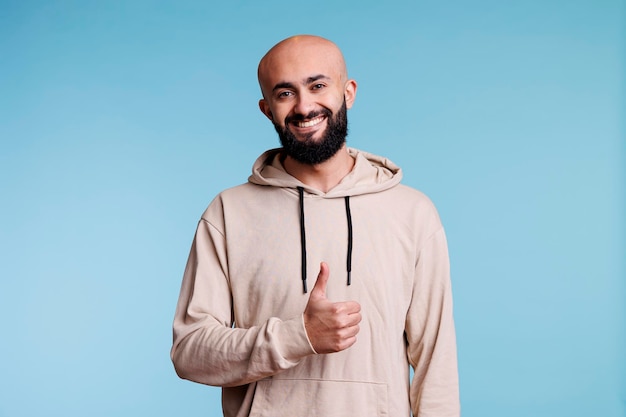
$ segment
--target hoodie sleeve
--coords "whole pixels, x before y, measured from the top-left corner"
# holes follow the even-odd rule
[[[242,385],[256,381],[294,366],[304,357],[314,353],[306,334],[301,315],[288,320],[271,318],[258,326],[244,329],[233,327],[232,298],[229,282],[225,241],[223,233],[203,218],[199,223],[185,270],[173,326],[173,344],[171,355],[177,374],[182,378],[205,384],[224,387]]]
[[[444,230],[441,228],[428,238],[419,253],[415,273],[411,305],[407,316],[406,331],[408,343],[408,357],[414,369],[414,374],[410,389],[410,399],[413,415],[417,417],[458,417],[460,412],[457,363],[456,342],[453,318],[452,297],[447,246]]]

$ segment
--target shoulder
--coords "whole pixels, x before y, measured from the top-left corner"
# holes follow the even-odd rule
[[[442,227],[440,217],[437,208],[431,199],[424,192],[409,186],[402,184],[398,185],[384,192],[384,198],[387,202],[388,206],[400,217],[422,229],[436,230]]]
[[[202,220],[210,220],[216,216],[223,217],[224,205],[228,205],[233,201],[243,201],[247,199],[256,192],[255,188],[260,187],[249,183],[245,183],[224,190],[216,195],[205,210],[202,216]]]
[[[433,202],[424,192],[401,183],[389,190],[388,197],[390,198],[397,199],[399,203],[410,204],[424,208],[428,208],[434,211],[437,211]]]

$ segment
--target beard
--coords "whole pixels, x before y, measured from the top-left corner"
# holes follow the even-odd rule
[[[307,115],[294,115],[285,119],[285,129],[273,122],[274,127],[277,132],[285,154],[297,161],[304,164],[313,165],[319,164],[328,160],[336,154],[346,142],[346,138],[348,133],[347,120],[347,110],[345,98],[343,104],[334,117],[331,111],[325,108],[320,111],[311,112]],[[320,139],[316,141],[312,137],[314,133],[307,135],[302,140],[298,140],[292,132],[287,127],[292,121],[301,121],[314,118],[322,115],[326,117],[327,123],[327,127]]]

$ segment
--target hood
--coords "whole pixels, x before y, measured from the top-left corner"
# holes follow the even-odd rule
[[[306,185],[286,172],[280,160],[281,148],[267,150],[254,163],[251,176],[247,179],[251,183],[260,185],[297,189],[301,188],[308,193],[328,198],[346,197],[379,192],[390,188],[398,184],[402,178],[402,172],[400,168],[388,159],[349,147],[348,152],[356,160],[352,171],[342,179],[340,183],[326,193]]]

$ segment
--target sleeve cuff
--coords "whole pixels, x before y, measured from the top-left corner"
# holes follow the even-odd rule
[[[283,321],[282,325],[279,330],[279,339],[281,342],[281,352],[283,357],[290,361],[298,361],[304,357],[317,353],[312,346],[305,329],[303,315],[289,320]]]
[[[310,348],[314,354],[318,354],[312,345],[312,344],[306,331],[306,329],[304,321],[304,316],[303,314],[299,317],[301,317],[301,322],[303,331]]]

